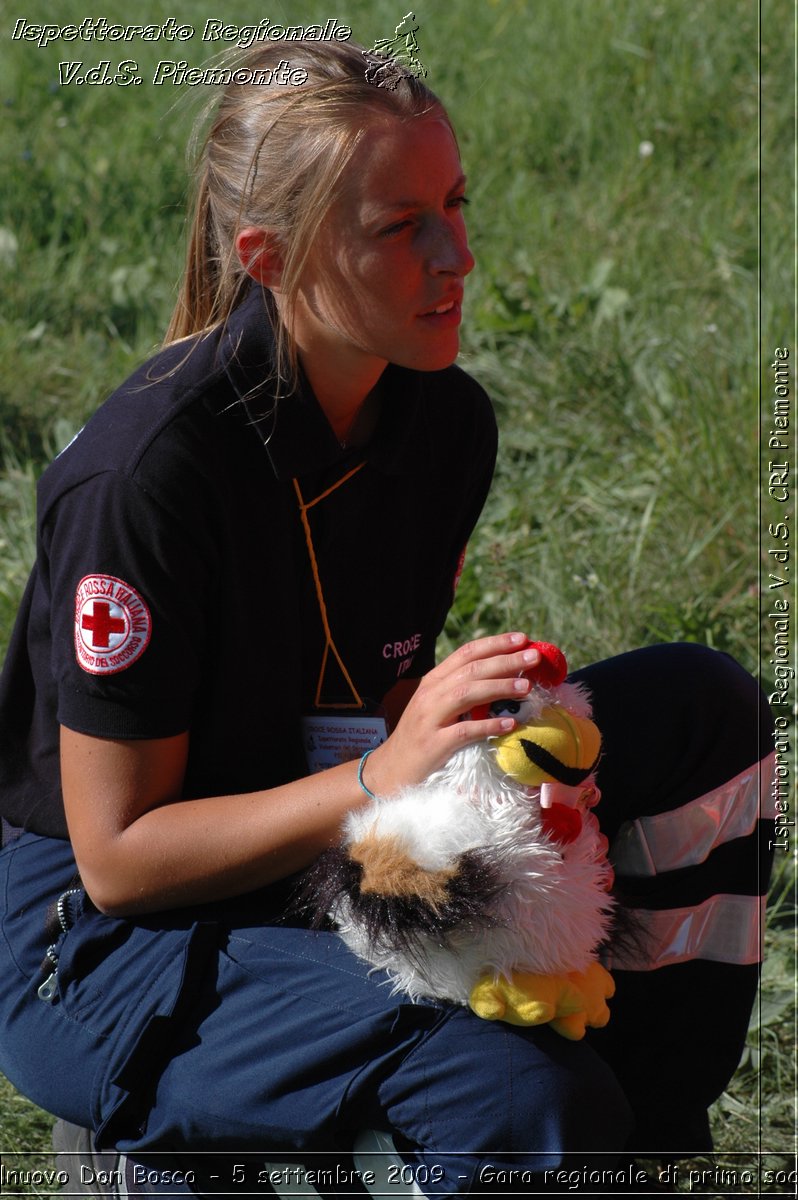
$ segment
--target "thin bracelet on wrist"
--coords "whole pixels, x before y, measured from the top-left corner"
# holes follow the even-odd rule
[[[369,789],[363,779],[363,772],[366,761],[374,748],[366,751],[362,756],[359,763],[357,775],[357,781],[361,789],[371,800],[376,800],[377,796]]]

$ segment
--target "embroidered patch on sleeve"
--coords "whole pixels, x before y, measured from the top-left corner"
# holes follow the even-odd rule
[[[151,616],[146,603],[136,590],[118,578],[106,575],[90,575],[83,578],[78,585],[75,600],[75,647],[78,664],[86,672],[97,675],[117,673],[131,666],[143,653],[149,643],[151,632]]]

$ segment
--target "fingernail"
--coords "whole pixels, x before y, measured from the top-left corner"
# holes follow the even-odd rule
[[[536,650],[528,650],[524,652],[523,657],[524,662],[535,666],[540,660],[540,653]]]
[[[531,686],[530,681],[524,677],[518,677],[513,682],[513,687],[516,692],[528,692]]]
[[[515,721],[511,718],[505,718],[501,720],[501,724],[500,726],[503,731],[509,731],[513,729],[515,725]]]
[[[526,644],[529,639],[524,633],[511,633],[510,638],[511,644],[517,645]]]

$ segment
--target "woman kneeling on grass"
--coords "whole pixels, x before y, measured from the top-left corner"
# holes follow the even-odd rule
[[[755,773],[759,698],[754,682],[726,656],[692,646],[654,647],[583,669],[604,738],[601,819],[608,835],[627,837],[618,871],[635,904],[663,916],[664,941],[618,972],[612,1024],[593,1039],[570,1044],[551,1030],[483,1021],[457,1005],[406,1002],[352,956],[335,936],[285,917],[292,878],[337,838],[343,817],[371,792],[386,796],[438,769],[458,746],[508,730],[513,718],[459,719],[475,706],[524,695],[537,654],[520,631],[478,639],[433,665],[463,549],[482,507],[495,462],[496,426],[485,392],[455,365],[465,278],[474,266],[464,228],[465,181],[452,126],[438,98],[409,73],[380,88],[366,79],[362,51],[344,43],[292,42],[292,63],[309,74],[303,87],[239,85],[226,90],[205,144],[186,277],[164,348],[103,405],[40,482],[38,557],[13,638],[0,695],[4,835],[0,956],[1,1069],[25,1095],[63,1120],[93,1131],[94,1145],[142,1158],[150,1151],[249,1151],[264,1158],[324,1149],[345,1152],[363,1126],[385,1130],[430,1195],[557,1186],[556,1171],[611,1166],[620,1152],[707,1149],[707,1108],[735,1068],[756,979],[750,920],[757,902]],[[631,861],[628,820],[649,814],[691,829],[689,813],[717,811],[722,794],[728,809],[753,815],[651,873]],[[357,712],[362,730],[353,758],[320,772],[319,731]],[[703,938],[697,917],[730,898],[747,935]],[[251,48],[244,66],[273,67],[282,50],[266,45]],[[670,937],[679,920],[697,932],[677,954]],[[705,989],[723,987],[724,1005],[706,1010]]]

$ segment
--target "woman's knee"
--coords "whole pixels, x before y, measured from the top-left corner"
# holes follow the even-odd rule
[[[610,838],[627,817],[670,810],[708,793],[750,768],[771,751],[773,722],[767,702],[755,679],[729,655],[695,643],[673,643],[642,648],[586,667],[572,677],[586,684],[592,696],[595,719],[602,733],[602,756],[598,780],[604,796],[598,814]]]
[[[442,1153],[467,1149],[471,1154],[488,1154],[503,1150],[541,1154],[553,1163],[565,1154],[588,1151],[609,1152],[622,1150],[631,1127],[631,1115],[626,1098],[610,1067],[585,1042],[568,1042],[546,1026],[526,1029],[480,1020],[466,1010],[458,1010],[409,1057],[388,1087],[397,1099],[387,1105],[392,1124],[415,1142]]]
[[[650,714],[687,712],[737,714],[745,731],[751,728],[751,717],[763,719],[768,713],[767,701],[753,676],[729,654],[698,643],[677,642],[653,645],[630,651],[590,665],[574,673],[571,677],[588,685],[597,706],[611,708],[633,706]]]
[[[623,1151],[632,1126],[632,1116],[626,1096],[609,1065],[585,1042],[567,1042],[547,1026],[536,1035],[536,1049],[543,1047],[546,1053],[545,1067],[524,1051],[529,1045],[528,1039],[512,1054],[513,1072],[509,1082],[508,1105],[512,1113],[513,1128],[510,1132],[516,1149],[530,1148],[529,1134],[535,1130],[542,1149],[566,1156],[590,1151],[603,1153]]]

